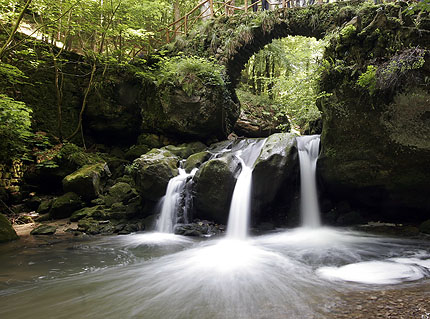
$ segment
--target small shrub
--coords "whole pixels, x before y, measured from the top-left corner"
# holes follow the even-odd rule
[[[368,90],[371,95],[373,95],[376,89],[377,85],[376,75],[377,69],[375,66],[371,65],[370,64],[367,68],[366,72],[360,75],[357,81],[357,85],[364,88]]]

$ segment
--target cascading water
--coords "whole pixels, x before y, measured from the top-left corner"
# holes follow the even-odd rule
[[[166,194],[162,200],[162,204],[161,213],[156,225],[156,231],[164,233],[173,233],[177,218],[177,212],[180,206],[181,198],[188,180],[189,176],[194,176],[196,169],[195,169],[190,173],[186,173],[185,169],[179,168],[179,175],[178,175],[170,180],[167,187]]]
[[[320,135],[310,135],[306,136],[297,137],[297,142],[300,165],[301,189],[301,210],[302,226],[315,228],[321,226],[320,215],[317,193],[316,182],[316,165],[319,153]]]
[[[259,155],[266,140],[259,140],[248,145],[243,151],[239,151],[236,155],[240,161],[242,169],[235,186],[232,198],[229,215],[227,233],[227,238],[242,239],[246,239],[248,230],[251,205],[252,181],[252,176],[253,166]]]

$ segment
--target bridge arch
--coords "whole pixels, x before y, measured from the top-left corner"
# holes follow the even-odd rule
[[[207,57],[211,57],[226,67],[226,71],[229,77],[231,90],[235,88],[238,83],[241,72],[250,57],[275,39],[291,36],[305,36],[320,39],[337,28],[341,27],[354,18],[356,14],[353,2],[337,2],[335,3],[296,8],[289,8],[223,17],[211,20],[198,30],[191,32],[185,41],[175,41],[176,51],[181,51],[187,54],[196,54]]]

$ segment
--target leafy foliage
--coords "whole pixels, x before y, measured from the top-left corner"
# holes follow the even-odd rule
[[[190,96],[193,94],[197,86],[211,86],[222,85],[225,83],[224,78],[224,67],[214,61],[198,57],[187,57],[177,56],[179,57],[167,58],[160,62],[161,66],[158,77],[158,85],[169,84],[179,86]]]
[[[367,68],[366,72],[360,75],[357,81],[357,84],[362,87],[368,90],[371,95],[373,95],[377,87],[377,82],[376,77],[377,67],[376,67],[372,65],[368,65]]]
[[[300,130],[309,122],[320,118],[320,113],[315,102],[322,94],[317,95],[316,82],[318,75],[319,58],[322,54],[325,42],[310,38],[296,36],[273,41],[262,50],[251,57],[242,74],[240,90],[253,94],[255,101],[263,101],[256,96],[265,97],[267,108],[266,112],[271,113],[275,120],[287,117],[295,129]],[[238,96],[241,100],[248,95],[241,92]]]
[[[430,0],[421,0],[421,1],[414,3],[405,10],[407,15],[413,15],[413,14],[421,12],[430,13]]]
[[[25,156],[28,150],[28,144],[29,140],[32,136],[31,127],[31,115],[32,111],[22,102],[16,101],[4,94],[0,94],[0,158],[4,161],[7,159],[12,160],[21,158]]]

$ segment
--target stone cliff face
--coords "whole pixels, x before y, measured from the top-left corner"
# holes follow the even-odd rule
[[[426,16],[405,16],[401,5],[387,5],[377,12],[364,11],[347,25],[337,36],[332,39],[324,57],[324,68],[320,84],[320,90],[329,94],[318,102],[323,115],[322,151],[318,166],[320,176],[328,196],[340,200],[346,199],[353,205],[373,211],[375,216],[393,219],[408,219],[430,217],[430,191],[428,162],[430,164],[430,84],[428,80],[430,73],[430,19]]]

